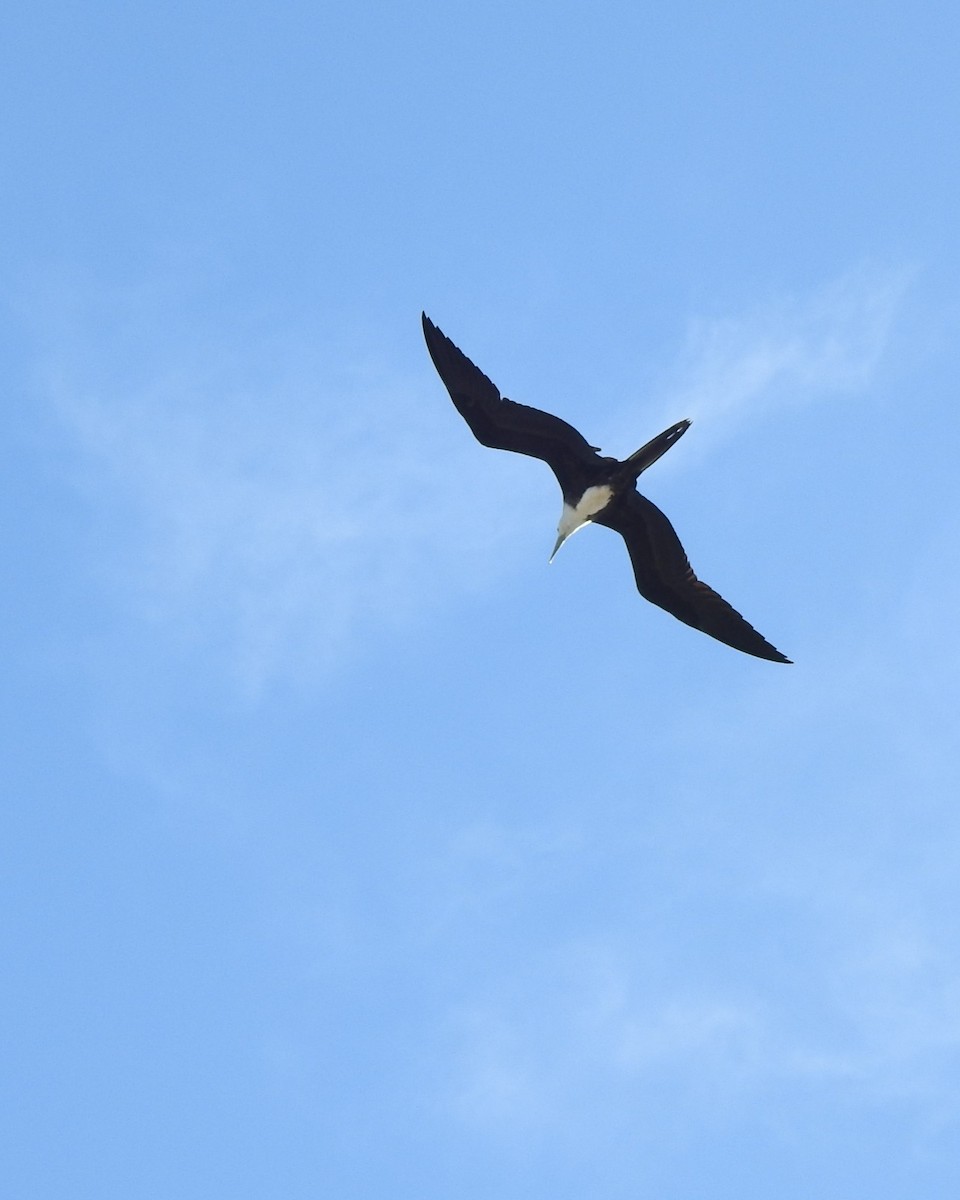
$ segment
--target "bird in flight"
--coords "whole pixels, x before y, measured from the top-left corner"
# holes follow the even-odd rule
[[[679,539],[667,517],[636,489],[637,478],[680,439],[691,423],[687,419],[676,423],[623,461],[602,455],[576,429],[555,415],[501,397],[498,389],[424,313],[421,320],[429,354],[454,404],[481,445],[536,457],[547,463],[557,478],[564,498],[553,557],[571,534],[591,521],[617,531],[625,540],[640,595],[685,623],[742,652],[774,662],[790,662],[721,597],[694,574]]]

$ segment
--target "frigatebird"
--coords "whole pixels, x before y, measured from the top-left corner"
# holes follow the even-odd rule
[[[622,461],[601,454],[575,428],[557,416],[504,398],[491,380],[423,313],[423,330],[429,354],[455,406],[481,445],[511,451],[544,460],[557,477],[563,496],[563,508],[551,561],[567,537],[590,521],[619,532],[626,544],[640,595],[687,624],[742,652],[775,662],[787,663],[791,661],[761,636],[739,613],[694,574],[678,537],[667,517],[636,488],[637,477],[674,445],[690,426],[689,419],[676,423]]]

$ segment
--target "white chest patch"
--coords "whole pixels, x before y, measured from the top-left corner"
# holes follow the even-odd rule
[[[575,508],[564,502],[560,523],[557,527],[562,540],[579,528],[604,509],[612,498],[613,490],[609,485],[600,485],[587,488]]]
[[[611,500],[614,491],[609,485],[600,485],[587,488],[574,510],[583,520],[587,520],[604,509]]]

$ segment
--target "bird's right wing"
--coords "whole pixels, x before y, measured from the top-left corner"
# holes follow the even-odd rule
[[[538,458],[548,463],[563,484],[565,478],[596,461],[597,453],[575,428],[555,415],[501,397],[498,389],[424,313],[422,319],[426,344],[435,366],[456,407],[480,442],[488,447],[511,451]]]
[[[694,574],[680,541],[668,518],[650,501],[635,490],[624,495],[621,501],[594,519],[620,533],[627,545],[639,591],[644,598],[669,612],[680,620],[730,646],[751,655],[776,662],[790,662],[717,593]]]

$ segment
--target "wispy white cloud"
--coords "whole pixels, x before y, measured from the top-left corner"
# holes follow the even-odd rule
[[[652,985],[642,953],[605,946],[571,948],[577,974],[554,969],[550,979],[541,979],[529,1004],[516,996],[463,1011],[457,1024],[462,1047],[454,1096],[458,1116],[470,1123],[507,1131],[560,1123],[568,1126],[574,1113],[585,1138],[593,1136],[595,1125],[637,1123],[636,1133],[652,1136],[670,1111],[682,1109],[689,1137],[705,1125],[756,1120],[756,1101],[775,1092],[783,1112],[817,1094],[828,1104],[875,1108],[891,1103],[909,1106],[918,1134],[960,1120],[956,1073],[960,1049],[960,975],[946,946],[935,951],[918,932],[900,929],[890,936],[878,928],[862,947],[851,944],[805,963],[805,987],[792,994],[773,971],[768,986]]]
[[[478,1006],[459,1013],[456,1023],[460,1039],[459,1064],[451,1095],[452,1106],[460,1119],[470,1125],[522,1133],[542,1124],[551,1110],[542,1072],[543,1064],[536,1061],[536,1049],[509,1018],[488,1008]]]
[[[661,421],[669,422],[681,415],[699,421],[697,443],[702,448],[728,435],[740,423],[776,405],[818,402],[861,393],[876,375],[900,307],[915,272],[908,269],[864,268],[846,273],[820,289],[794,294],[781,294],[744,313],[717,317],[694,317],[690,322],[680,359],[665,372],[659,389]]]
[[[669,804],[647,818],[641,843],[672,864],[665,897],[638,890],[593,940],[557,941],[528,978],[519,971],[463,1023],[459,1109],[465,1118],[496,1126],[501,1108],[484,1081],[518,1072],[523,1081],[502,1117],[503,1124],[569,1122],[584,1096],[592,1097],[584,1126],[628,1110],[655,1121],[645,1107],[656,1094],[683,1110],[690,1123],[756,1119],[757,1103],[774,1092],[780,1112],[815,1098],[828,1109],[870,1111],[897,1104],[920,1140],[960,1121],[960,929],[955,865],[960,852],[955,725],[958,647],[948,629],[956,606],[957,576],[938,569],[955,540],[953,523],[932,537],[915,593],[889,598],[860,642],[827,645],[771,707],[771,691],[727,691],[725,706],[678,707]],[[726,908],[733,922],[745,911],[762,934],[754,953],[728,969],[705,941],[691,934],[684,890],[695,889],[697,913]],[[705,775],[706,764],[727,761],[721,780]],[[578,858],[590,857],[590,833],[583,829]],[[627,743],[635,731],[628,718],[619,736]],[[751,934],[741,930],[730,935],[738,945]],[[657,913],[652,926],[644,912],[652,903]]]
[[[113,535],[97,546],[100,562],[120,598],[169,635],[219,648],[242,685],[253,692],[275,675],[307,676],[324,669],[379,627],[415,622],[444,595],[471,589],[501,570],[517,528],[509,513],[477,503],[505,468],[498,456],[482,456],[460,433],[427,366],[414,377],[383,366],[357,368],[332,349],[307,350],[301,340],[265,338],[261,343],[197,346],[148,320],[158,298],[137,297],[141,312],[109,336],[103,296],[65,330],[62,319],[38,375],[42,392],[51,400],[82,454],[78,476],[87,492],[123,516],[103,522]],[[534,489],[537,481],[524,475],[520,487]]]

